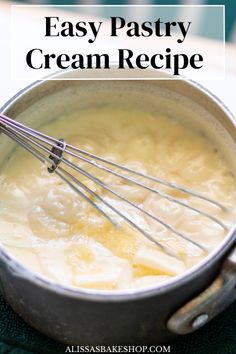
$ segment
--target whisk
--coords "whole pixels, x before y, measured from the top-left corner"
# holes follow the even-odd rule
[[[189,236],[178,230],[157,216],[145,210],[139,205],[118,193],[102,180],[68,159],[71,156],[79,161],[82,161],[108,173],[112,174],[128,182],[166,199],[171,202],[176,203],[195,212],[209,219],[227,231],[227,226],[220,220],[214,216],[198,208],[189,205],[185,202],[158,189],[147,185],[142,180],[154,182],[158,185],[163,185],[191,196],[202,200],[226,211],[226,207],[220,203],[204,195],[174,183],[148,175],[127,167],[66,143],[63,139],[56,139],[24,125],[4,115],[0,115],[0,131],[9,137],[43,163],[47,165],[48,173],[54,173],[62,179],[71,189],[82,197],[115,226],[118,226],[117,222],[100,206],[105,206],[121,218],[133,228],[139,232],[149,240],[154,243],[166,253],[172,256],[178,257],[173,250],[159,241],[150,233],[136,223],[130,218],[115,207],[103,197],[75,177],[73,173],[75,170],[80,175],[84,176],[102,188],[137,210],[143,213],[148,217],[164,227],[174,234],[193,244],[205,252],[210,252],[205,246],[190,238]],[[139,177],[143,177],[140,183]],[[102,205],[98,205],[98,200]],[[67,171],[64,167],[67,166]]]

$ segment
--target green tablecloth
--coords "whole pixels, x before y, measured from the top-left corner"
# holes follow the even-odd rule
[[[187,336],[181,337],[173,343],[170,343],[171,349],[171,354],[201,354],[205,353],[210,354],[236,354],[236,303],[235,303],[213,321],[199,331]],[[44,336],[26,324],[18,315],[14,313],[4,299],[0,296],[0,354],[29,354],[33,353],[46,354],[57,354],[64,353],[66,348],[65,346]]]

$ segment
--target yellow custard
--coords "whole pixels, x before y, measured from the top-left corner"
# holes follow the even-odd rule
[[[156,246],[92,196],[90,198],[119,223],[120,227],[116,228],[58,177],[47,172],[47,167],[21,148],[17,148],[2,168],[0,188],[0,240],[7,250],[29,269],[62,284],[83,288],[110,290],[132,289],[157,285],[186,270],[201,261],[206,255],[201,249],[175,235],[155,221],[78,173],[73,171],[74,176],[115,207],[139,226],[177,254],[178,259],[165,254]],[[73,115],[56,120],[44,126],[41,131],[58,138],[64,138],[68,143],[141,172],[178,184],[204,194],[226,206],[227,212],[207,202],[139,177],[138,181],[144,182],[150,187],[155,188],[215,216],[229,228],[233,225],[236,214],[236,189],[235,178],[228,163],[214,145],[198,132],[176,120],[166,117],[133,110],[114,110],[102,108],[98,110],[85,110]],[[87,162],[64,156],[100,179],[115,191],[185,234],[192,239],[212,250],[222,241],[227,232],[215,222],[183,206],[177,204],[88,164]]]

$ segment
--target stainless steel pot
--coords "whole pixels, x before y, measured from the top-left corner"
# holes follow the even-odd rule
[[[0,290],[14,310],[22,316],[25,321],[46,335],[69,344],[120,344],[159,343],[169,340],[178,334],[189,333],[204,325],[236,299],[236,273],[235,228],[233,228],[220,246],[202,262],[184,274],[159,287],[134,291],[112,292],[77,289],[60,285],[32,272],[21,265],[1,246],[0,251]],[[11,117],[37,128],[46,121],[76,110],[79,111],[88,107],[117,106],[127,107],[134,106],[139,109],[160,112],[170,115],[180,115],[193,121],[203,129],[208,125],[212,129],[208,129],[214,139],[224,136],[223,140],[232,142],[226,149],[233,150],[236,145],[236,126],[232,115],[219,101],[200,86],[184,80],[163,80],[152,81],[138,80],[133,81],[121,80],[49,81],[37,82],[19,93],[3,107],[2,112]],[[7,145],[7,140],[1,135],[0,140],[0,150],[10,153],[12,146]]]

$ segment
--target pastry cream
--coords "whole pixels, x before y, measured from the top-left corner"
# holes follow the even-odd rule
[[[189,242],[180,238],[150,218],[119,199],[77,172],[72,172],[76,177],[109,202],[159,241],[177,253],[178,259],[166,254],[154,244],[128,225],[104,205],[103,209],[119,223],[120,227],[116,228],[59,178],[54,174],[48,174],[47,167],[21,148],[17,148],[2,167],[0,189],[0,240],[7,250],[29,269],[62,284],[83,288],[110,290],[131,289],[157,285],[186,270],[201,261],[207,254]],[[79,113],[53,121],[44,126],[41,131],[58,138],[64,138],[66,142],[141,172],[173,182],[204,194],[226,206],[227,212],[206,202],[151,181],[145,181],[141,176],[138,180],[184,201],[213,215],[230,227],[234,223],[236,212],[236,187],[234,175],[228,163],[214,145],[200,133],[178,121],[170,118],[132,110],[114,110],[102,108],[98,110],[84,110]],[[212,250],[222,241],[226,234],[225,230],[211,220],[188,209],[88,164],[84,161],[78,161],[71,157],[67,158],[108,184],[115,191],[184,233],[194,240]],[[101,206],[100,201],[89,196]]]

